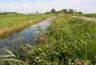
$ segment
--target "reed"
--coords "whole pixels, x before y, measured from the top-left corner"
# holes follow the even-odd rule
[[[12,34],[13,33],[17,32],[24,29],[25,28],[33,24],[40,22],[40,21],[48,18],[48,15],[45,15],[41,14],[39,15],[7,15],[3,16],[5,15],[0,15],[0,38],[3,38],[8,36]]]

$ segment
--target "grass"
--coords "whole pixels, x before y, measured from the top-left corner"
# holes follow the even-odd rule
[[[12,52],[7,49],[4,48],[1,50],[7,54],[0,55],[0,65],[20,65],[21,64],[26,65],[26,63],[17,59],[16,58],[16,57]]]
[[[26,63],[25,65],[81,65],[79,64],[86,65],[95,65],[96,63],[96,23],[94,22],[93,22],[82,20],[78,18],[73,18],[69,16],[66,15],[64,16],[57,15],[56,18],[50,26],[49,25],[48,31],[44,31],[39,34],[38,40],[38,44],[36,45],[31,45],[27,44],[25,45],[21,44],[21,45],[15,48],[14,48],[13,52],[17,57],[20,60]]]
[[[89,17],[96,18],[96,14],[70,14],[73,15],[78,16],[82,16]]]
[[[48,15],[40,14],[36,15],[32,14],[33,15],[29,14],[19,14],[17,15],[0,15],[0,36],[1,38],[9,35],[13,33],[14,32],[16,32],[23,29],[28,26],[41,21],[42,20],[46,19],[47,17],[48,19]]]
[[[95,52],[96,48],[96,23],[88,21],[83,20],[76,18],[72,18],[68,16],[57,16],[53,23],[49,26],[47,33],[41,32],[39,38],[38,45],[34,45],[34,46],[26,44],[28,45],[24,46],[26,45],[21,45],[18,49],[13,52],[17,55],[18,55],[18,58],[23,61],[25,61],[27,64],[32,65],[30,64],[35,65],[80,65],[78,64],[87,65],[95,65],[96,63],[96,50]]]
[[[96,18],[96,14],[86,14],[83,16],[92,17]]]
[[[50,26],[49,31],[49,35],[48,35],[51,42],[54,40],[55,42],[54,41],[55,46],[54,44],[56,51],[56,52],[60,54],[59,56],[60,56],[64,64],[64,62],[67,62],[68,64],[69,60],[73,61],[71,60],[75,61],[77,59],[82,60],[82,62],[86,64],[88,62],[92,64],[93,62],[93,64],[96,63],[96,50],[95,52],[96,48],[96,30],[95,32],[96,27],[96,23],[90,22],[91,21],[86,21],[79,19],[74,18],[74,19],[70,17],[59,17],[56,21],[56,22],[51,25],[53,26]],[[58,56],[57,58],[59,58]],[[66,61],[63,61],[64,60]]]

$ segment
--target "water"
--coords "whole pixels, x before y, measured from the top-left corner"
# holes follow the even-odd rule
[[[20,43],[24,44],[29,43],[34,43],[36,40],[36,38],[38,34],[40,31],[39,29],[46,30],[47,30],[48,27],[52,21],[52,18],[48,18],[47,20],[42,21],[39,23],[35,25],[33,25],[19,32],[15,33],[12,35],[4,39],[1,39],[0,41],[0,45],[1,47],[10,46],[10,44],[22,44]]]

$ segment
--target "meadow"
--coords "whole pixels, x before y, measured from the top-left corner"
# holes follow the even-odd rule
[[[96,18],[96,14],[95,13],[93,14],[71,14],[77,16],[82,16],[89,17]]]
[[[86,14],[83,16],[92,17],[96,18],[96,14]]]
[[[15,58],[13,61],[12,58],[8,57],[9,61],[7,61],[7,64],[11,65],[12,61],[17,62],[14,64],[13,62],[13,65],[43,65],[95,65],[96,63],[96,23],[91,21],[87,21],[77,18],[73,18],[67,15],[61,15],[63,16],[57,15],[56,15],[54,20],[52,24],[49,27],[47,31],[42,31],[44,32],[39,33],[38,40],[36,45],[31,45],[27,44],[25,45],[21,44],[20,46],[16,47],[13,48],[16,49],[12,52],[15,54]],[[11,51],[9,54],[13,55],[12,54]],[[5,61],[6,63],[6,60]]]
[[[15,32],[17,32],[29,26],[30,25],[34,24],[43,20],[49,17],[47,16],[49,15],[40,14],[34,15],[36,14],[16,14],[14,15],[0,15],[0,38],[2,38],[10,35]]]

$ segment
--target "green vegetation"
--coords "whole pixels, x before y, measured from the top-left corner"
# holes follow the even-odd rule
[[[45,31],[40,33],[38,39],[39,39],[38,41],[38,45],[28,45],[28,43],[25,47],[25,45],[20,45],[20,47],[16,48],[14,52],[14,54],[18,56],[18,60],[19,59],[25,62],[29,65],[80,65],[78,64],[87,65],[95,65],[96,63],[96,50],[95,52],[96,48],[96,23],[92,22],[79,19],[75,18],[72,18],[68,16],[57,16],[53,23],[49,26],[49,28],[47,32]]]
[[[43,20],[47,18],[48,18],[49,15],[39,14],[38,15],[32,14],[19,14],[15,15],[0,15],[0,38],[4,37],[13,33],[14,32],[16,32],[23,29],[28,26],[41,21],[42,20]]]
[[[84,14],[84,16],[91,17],[92,17],[96,18],[96,14]]]
[[[96,14],[73,14],[71,15],[80,16],[91,17],[96,18]]]
[[[15,64],[20,65],[22,63],[23,65],[27,63],[24,63],[23,61],[17,60],[15,55],[7,49],[2,49],[1,48],[2,52],[6,52],[2,55],[0,55],[0,65],[17,65]]]
[[[14,12],[0,12],[0,15],[13,15],[18,14],[20,13]]]
[[[7,50],[8,53],[14,56],[15,56],[15,58],[13,57],[12,56],[10,60],[10,56],[6,61],[6,59],[2,62],[0,63],[3,65],[2,63],[6,62],[6,65],[12,65],[12,62],[14,65],[18,65],[19,62],[19,65],[81,65],[95,65],[96,63],[96,23],[94,22],[82,20],[78,18],[73,18],[67,15],[58,15],[54,14],[56,17],[51,25],[49,26],[48,31],[43,31],[39,33],[37,41],[38,44],[34,45],[24,44],[22,44],[16,47],[12,47],[11,49],[13,53]],[[22,15],[18,15],[14,16],[17,17],[15,21],[14,17],[13,15],[11,20],[15,23],[14,25],[12,22],[11,24],[7,21],[9,20],[10,22],[10,16],[9,18],[4,16],[5,17],[1,16],[0,18],[1,18],[0,20],[6,21],[7,19],[6,26],[5,23],[1,23],[4,25],[0,25],[2,27],[0,28],[5,27],[12,28],[16,25],[15,24],[19,24],[17,23],[17,21],[21,23],[19,23],[20,24],[25,21],[25,23],[31,20],[31,19],[36,21],[41,20],[42,20],[42,17],[49,17],[46,15],[34,15],[33,19],[32,19],[31,15],[23,15],[23,18]],[[14,64],[13,62],[14,60]],[[29,18],[26,18],[27,17]],[[6,20],[3,20],[4,19]],[[21,22],[20,21],[21,19]],[[11,25],[13,26],[10,26]],[[1,60],[2,61],[2,58]]]
[[[60,10],[59,11],[55,11],[55,9],[50,10],[52,11],[45,13],[47,14],[51,13],[49,14],[82,14],[81,10],[80,12],[79,10],[78,12],[73,9],[68,9],[70,10],[66,9]]]

